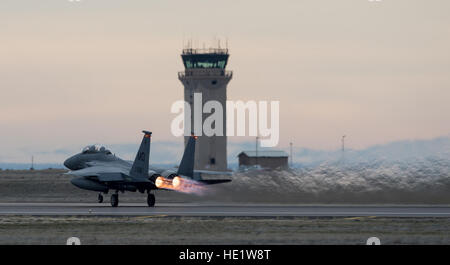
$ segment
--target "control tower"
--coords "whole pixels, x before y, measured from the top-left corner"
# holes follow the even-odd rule
[[[194,93],[202,93],[202,108],[207,101],[214,100],[220,102],[223,108],[223,136],[208,136],[204,135],[198,137],[195,155],[195,164],[194,168],[199,170],[204,169],[222,171],[227,170],[227,147],[226,124],[226,113],[227,85],[232,77],[232,72],[225,70],[229,56],[228,49],[215,48],[203,49],[184,49],[181,56],[186,70],[177,74],[184,87],[184,100],[190,104],[191,110],[191,126],[193,131],[195,122],[194,119]],[[207,117],[211,115],[210,112],[202,115],[202,125]],[[189,138],[185,137],[185,145]]]

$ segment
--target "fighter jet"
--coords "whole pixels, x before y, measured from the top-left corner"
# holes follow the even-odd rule
[[[67,174],[75,176],[71,179],[71,183],[79,188],[87,190],[99,192],[98,197],[98,202],[102,204],[103,200],[102,193],[107,194],[110,190],[115,192],[111,195],[111,207],[117,207],[119,203],[119,191],[123,193],[127,191],[135,192],[138,191],[142,193],[147,192],[147,205],[152,208],[155,204],[155,196],[151,192],[158,189],[181,191],[184,189],[199,186],[229,182],[231,179],[215,179],[203,180],[201,174],[205,173],[226,175],[226,172],[201,171],[194,171],[195,144],[197,137],[191,136],[185,148],[181,163],[177,169],[167,169],[149,168],[149,163],[150,145],[152,133],[148,131],[143,131],[144,135],[134,162],[126,161],[119,158],[112,154],[112,152],[103,147],[95,146],[89,146],[83,149],[81,153],[75,155],[67,159],[63,164],[70,170]]]

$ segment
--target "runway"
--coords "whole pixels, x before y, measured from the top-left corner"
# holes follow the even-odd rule
[[[450,206],[342,206],[338,205],[334,206],[322,205],[265,205],[261,204],[243,205],[220,205],[214,204],[210,205],[202,204],[174,203],[162,203],[158,204],[153,208],[148,207],[144,204],[121,203],[116,209],[105,203],[101,204],[89,203],[0,203],[0,215],[45,216],[72,216],[76,215],[107,216],[213,216],[268,217],[296,217],[353,217],[366,216],[389,217],[450,217]]]

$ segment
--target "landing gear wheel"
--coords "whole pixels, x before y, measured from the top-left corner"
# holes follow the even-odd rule
[[[149,193],[147,199],[147,203],[149,207],[154,207],[155,203],[155,196],[153,194]]]
[[[103,197],[101,193],[99,193],[98,196],[98,203],[102,203],[103,201]]]
[[[118,194],[112,194],[111,197],[111,206],[113,207],[117,207],[119,203],[119,198]]]

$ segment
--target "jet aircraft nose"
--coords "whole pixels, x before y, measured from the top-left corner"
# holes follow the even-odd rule
[[[79,164],[80,164],[76,156],[72,156],[64,161],[64,166],[69,169],[71,170],[75,170],[79,169]]]

